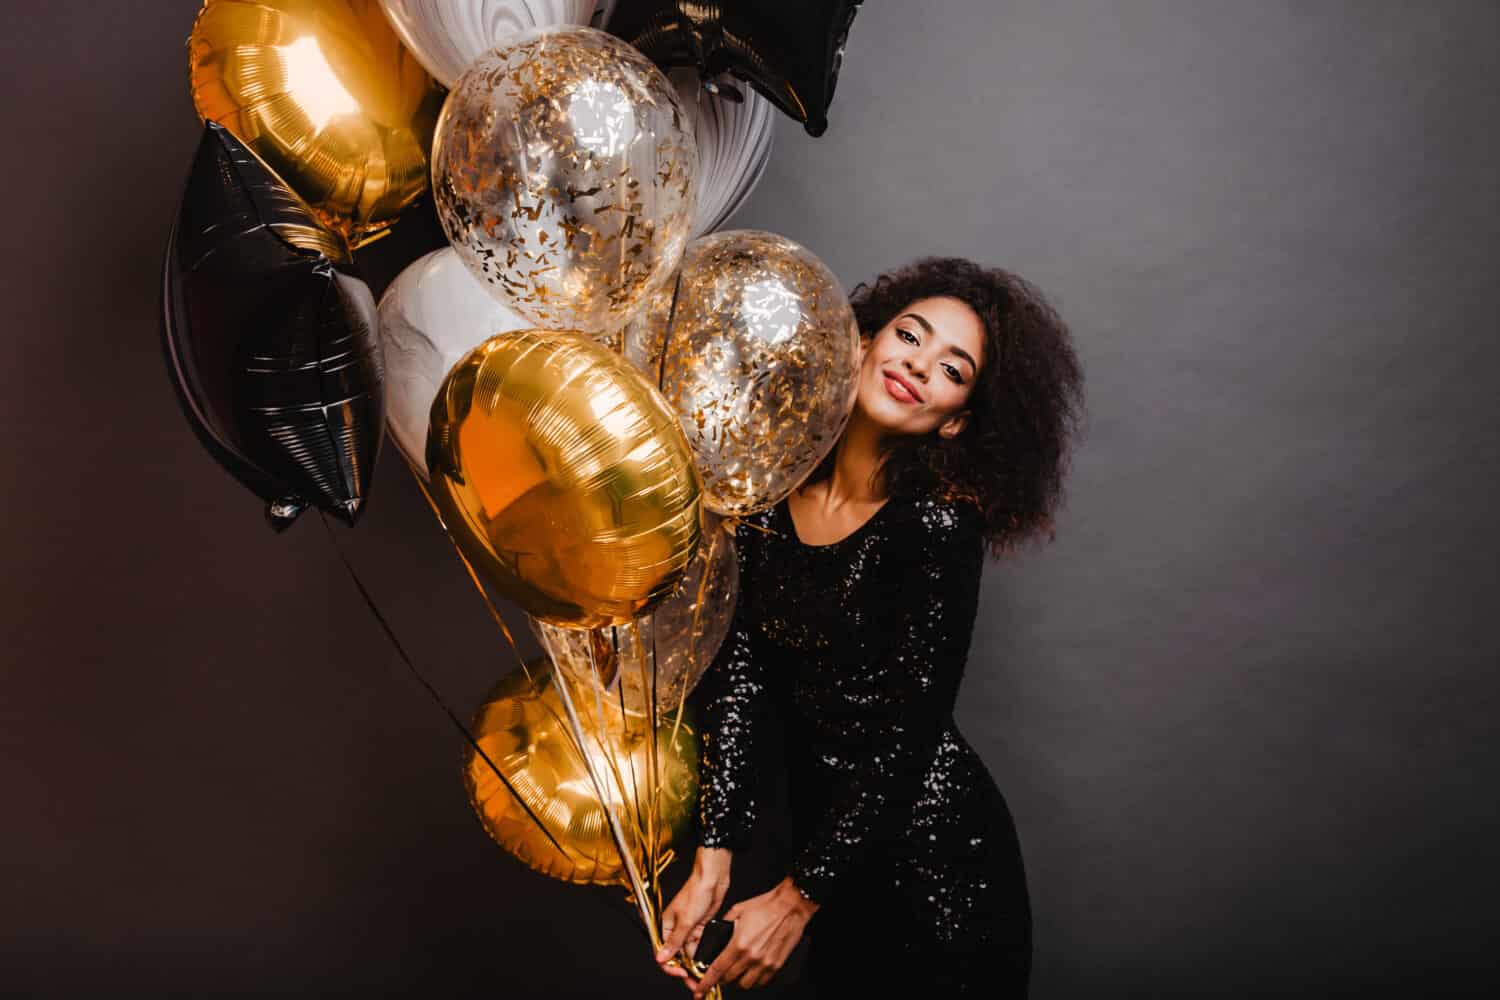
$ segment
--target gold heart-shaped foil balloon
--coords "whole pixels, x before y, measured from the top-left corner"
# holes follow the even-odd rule
[[[603,783],[606,802],[602,800],[571,737],[553,676],[538,662],[528,669],[540,684],[534,689],[521,669],[502,680],[479,711],[472,733],[488,760],[471,749],[465,755],[464,778],[470,801],[486,831],[501,847],[538,872],[564,881],[581,884],[610,884],[624,881],[624,870],[605,808],[614,812],[639,867],[648,861],[647,846],[653,843],[658,858],[690,824],[697,797],[697,744],[691,725],[668,718],[657,727],[654,751],[645,727],[623,724],[619,715],[581,716],[587,752]],[[515,796],[496,775],[491,763],[503,773]],[[532,816],[547,827],[543,833]]]
[[[357,246],[381,234],[428,185],[428,157],[441,93],[421,65],[400,43],[375,0],[206,0],[189,39],[192,98],[200,117],[222,124],[248,145],[333,228]]]

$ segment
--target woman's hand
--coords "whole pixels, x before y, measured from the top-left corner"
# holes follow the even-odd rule
[[[729,886],[732,852],[726,848],[699,847],[697,851],[692,871],[687,881],[674,897],[663,913],[662,921],[663,945],[655,957],[665,972],[679,978],[688,979],[687,971],[672,961],[684,949],[689,956],[694,954],[705,926],[722,904]]]
[[[804,897],[788,876],[769,892],[740,902],[726,914],[725,919],[734,921],[734,931],[730,942],[697,983],[691,984],[695,1000],[704,996],[721,981],[731,982],[747,989],[766,984],[775,976],[799,941],[807,924],[819,906]]]

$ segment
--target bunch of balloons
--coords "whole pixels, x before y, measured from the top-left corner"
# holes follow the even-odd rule
[[[819,132],[855,3],[805,4],[729,32],[702,5],[529,0],[207,0],[189,42],[193,97],[206,126],[167,248],[163,288],[165,354],[186,414],[213,457],[261,497],[278,528],[312,505],[353,525],[363,508],[385,429],[410,466],[482,594],[498,593],[525,611],[550,663],[531,663],[500,685],[477,717],[465,773],[471,799],[492,836],[529,865],[561,879],[627,883],[656,947],[660,873],[695,797],[695,749],[684,703],[726,636],[738,589],[732,520],[778,503],[829,453],[848,417],[859,339],[847,298],[832,273],[806,249],[773,233],[716,230],[753,188],[770,153],[769,99]],[[376,306],[350,251],[388,229],[404,207],[429,190],[449,246],[408,264]],[[744,49],[801,17],[814,37],[769,54]],[[605,15],[637,44],[587,25]],[[758,91],[742,94],[725,72]]]

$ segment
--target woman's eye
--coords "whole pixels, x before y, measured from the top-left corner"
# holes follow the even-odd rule
[[[943,368],[945,372],[952,381],[958,384],[962,384],[962,378],[958,369],[954,366],[945,364]]]
[[[914,345],[918,343],[917,337],[909,331],[901,328],[896,329],[897,334],[903,341]]]

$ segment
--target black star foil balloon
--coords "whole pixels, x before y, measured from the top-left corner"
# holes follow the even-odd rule
[[[861,0],[620,0],[607,25],[610,32],[631,42],[660,66],[695,66],[709,89],[718,89],[714,78],[726,73],[747,81],[814,136],[823,135],[849,30]]]
[[[169,371],[189,421],[212,457],[266,502],[269,522],[280,531],[311,504],[353,525],[364,504],[384,431],[383,373],[375,303],[368,287],[355,275],[345,240],[327,228],[269,167],[223,127],[210,121],[205,127],[166,250],[163,285],[164,343]]]

